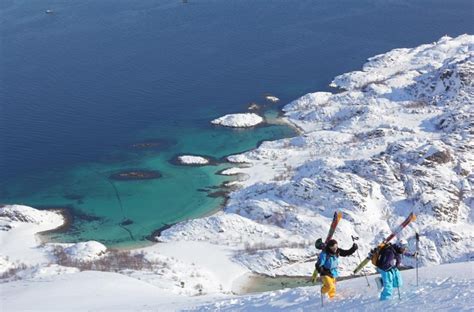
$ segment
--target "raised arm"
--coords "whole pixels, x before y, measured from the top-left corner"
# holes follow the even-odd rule
[[[352,255],[358,248],[357,244],[355,242],[349,250],[346,250],[339,248],[339,255],[342,257],[346,257]]]

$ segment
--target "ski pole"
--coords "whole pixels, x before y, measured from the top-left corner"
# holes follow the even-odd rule
[[[400,291],[400,287],[397,287],[399,300],[401,300]]]
[[[320,291],[321,299],[321,307],[323,307],[323,297],[322,286]]]
[[[366,279],[368,287],[370,288],[370,284],[366,273],[364,271],[364,275]],[[352,235],[351,236],[351,237],[354,243],[356,243],[354,242],[360,238]],[[359,259],[359,261],[362,262],[362,260],[358,249],[357,248],[357,252]]]
[[[416,265],[416,284],[417,288],[419,286],[418,271],[418,263],[419,245],[419,233],[417,232],[415,233],[416,241],[416,253],[415,257]]]

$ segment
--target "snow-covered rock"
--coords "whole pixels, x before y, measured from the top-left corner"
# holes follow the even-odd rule
[[[238,175],[240,173],[240,169],[237,167],[231,167],[233,168],[229,168],[221,171],[220,174],[225,175]]]
[[[63,220],[62,216],[54,212],[48,211],[43,211],[32,208],[27,206],[21,205],[6,205],[0,208],[0,221],[2,225],[6,225],[7,223],[13,226],[22,224],[23,223],[32,223],[38,225],[44,225],[45,227],[52,226],[56,225],[57,226],[62,224]]]
[[[178,156],[178,160],[181,164],[192,165],[205,165],[209,164],[209,160],[206,158],[200,156],[190,155],[181,155],[183,156]]]
[[[64,248],[64,251],[71,259],[79,261],[90,261],[99,258],[105,254],[107,250],[106,246],[98,242],[94,241],[90,241],[86,242],[80,242],[68,247]]]
[[[272,95],[266,95],[265,98],[267,100],[271,102],[273,102],[275,103],[281,100],[277,97]]]
[[[254,113],[240,113],[236,114],[229,114],[213,120],[212,119],[211,123],[228,127],[252,127],[257,125],[263,122],[264,120],[262,117]]]

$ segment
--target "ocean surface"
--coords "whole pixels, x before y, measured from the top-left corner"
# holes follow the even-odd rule
[[[153,231],[166,225],[211,213],[223,205],[225,198],[209,196],[230,178],[215,174],[229,164],[199,167],[178,166],[171,161],[178,154],[186,153],[207,155],[217,159],[256,147],[263,140],[271,140],[294,135],[294,129],[277,123],[249,129],[235,130],[212,126],[209,121],[226,113],[244,112],[252,101],[265,106],[265,114],[273,119],[281,106],[308,92],[327,90],[331,79],[338,74],[358,69],[368,57],[399,47],[410,47],[434,41],[446,34],[452,36],[474,32],[474,2],[470,0],[389,0],[385,1],[367,0],[298,0],[190,0],[186,2],[165,0],[112,0],[42,1],[2,0],[0,7],[0,204],[20,203],[43,209],[58,207],[67,209],[73,220],[67,230],[48,235],[54,240],[68,242],[93,239],[111,246],[142,245]],[[163,175],[158,179],[134,181],[116,181],[109,178],[112,173],[134,169],[157,170]],[[279,104],[266,103],[264,94],[273,94],[281,99]],[[153,143],[144,147],[143,142]]]

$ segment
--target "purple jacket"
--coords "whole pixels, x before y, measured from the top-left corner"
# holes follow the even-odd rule
[[[377,267],[380,269],[384,271],[388,271],[393,268],[398,267],[400,266],[401,262],[401,256],[403,253],[401,248],[397,245],[390,245],[380,251],[379,259],[377,263]]]

